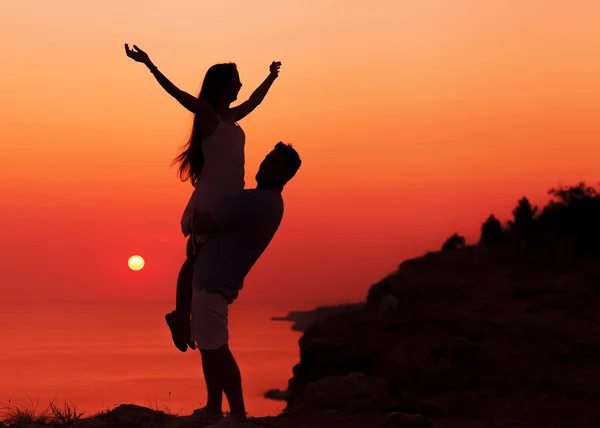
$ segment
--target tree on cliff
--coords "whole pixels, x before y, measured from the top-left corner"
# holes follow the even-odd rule
[[[466,246],[465,242],[465,238],[462,236],[458,235],[458,233],[454,233],[453,235],[448,238],[442,246],[441,251],[448,251],[460,249],[464,248]]]
[[[582,182],[575,186],[553,188],[548,192],[553,198],[544,208],[539,217],[540,229],[545,236],[560,240],[566,238],[572,241],[572,248],[576,257],[595,256],[600,255],[600,196],[595,189]]]
[[[479,244],[486,246],[493,246],[501,244],[504,240],[505,232],[499,220],[492,214],[483,224],[481,228],[481,232]]]
[[[526,197],[523,197],[518,203],[517,207],[513,211],[513,220],[508,222],[509,229],[511,233],[523,234],[527,234],[531,232],[534,226],[538,210],[537,206],[532,207],[529,201]]]
[[[560,202],[569,207],[572,207],[579,202],[586,200],[593,200],[598,198],[599,194],[593,187],[587,186],[584,182],[580,182],[577,186],[562,187],[551,189],[547,192]]]

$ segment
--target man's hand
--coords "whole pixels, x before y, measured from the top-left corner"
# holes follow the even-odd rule
[[[133,45],[134,49],[130,49],[128,44],[125,44],[125,49],[127,56],[134,60],[134,61],[142,63],[146,65],[152,64],[151,63],[149,56],[137,46]]]
[[[269,68],[270,70],[270,74],[276,77],[278,76],[280,67],[281,67],[281,62],[277,62],[273,61]]]

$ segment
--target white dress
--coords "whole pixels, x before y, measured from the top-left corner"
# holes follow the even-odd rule
[[[233,197],[244,188],[245,142],[245,134],[241,127],[220,120],[216,129],[210,137],[203,141],[204,166],[194,190],[182,215],[181,224],[182,231],[185,237],[192,235],[193,213],[207,210]],[[208,236],[196,236],[196,243],[203,243]]]

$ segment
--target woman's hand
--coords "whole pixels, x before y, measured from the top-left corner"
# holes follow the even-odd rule
[[[127,56],[134,60],[134,61],[142,63],[146,65],[150,65],[151,63],[149,56],[137,46],[133,45],[134,49],[130,49],[128,44],[125,44],[125,49]]]
[[[280,67],[281,67],[281,62],[277,62],[273,61],[269,68],[270,70],[270,74],[276,77],[278,76]]]
[[[251,95],[248,100],[235,107],[230,108],[230,112],[235,122],[240,120],[252,112],[257,106],[261,104],[271,86],[278,77],[280,66],[281,68],[281,62],[273,61],[270,66],[270,74],[263,82]]]

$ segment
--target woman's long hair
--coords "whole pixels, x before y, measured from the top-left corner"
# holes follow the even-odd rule
[[[183,146],[180,154],[174,159],[173,164],[179,163],[178,173],[181,181],[185,181],[190,180],[191,184],[195,187],[198,181],[204,165],[204,158],[200,128],[198,122],[198,118],[195,114],[191,134],[187,143]],[[222,100],[223,91],[229,86],[236,67],[235,63],[223,63],[211,66],[208,70],[203,81],[199,97],[209,103],[215,111],[218,111],[219,104]]]

